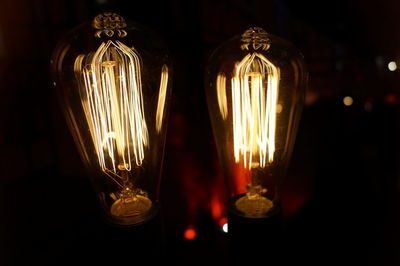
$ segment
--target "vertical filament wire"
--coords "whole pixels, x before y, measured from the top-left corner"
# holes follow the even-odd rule
[[[232,107],[234,142],[234,155],[236,163],[243,160],[244,167],[249,168],[258,167],[265,168],[267,160],[271,163],[274,159],[275,145],[276,114],[280,73],[278,68],[262,55],[258,53],[252,53],[244,57],[242,61],[236,64],[234,75],[231,81],[232,93]]]
[[[224,120],[227,118],[228,112],[227,100],[226,91],[226,76],[222,73],[218,73],[216,81],[217,97],[219,107],[221,115]]]
[[[140,58],[134,48],[130,48],[118,41],[110,41],[102,43],[86,65],[82,67],[84,54],[77,57],[74,67],[76,75],[83,78],[83,83],[80,84],[80,91],[81,101],[90,132],[98,158],[99,163],[103,171],[107,172],[111,171],[117,176],[117,169],[130,171],[132,168],[131,161],[138,166],[142,164],[144,157],[144,152],[149,143],[147,126],[145,120],[142,90]]]
[[[168,77],[168,69],[167,65],[163,65],[162,68],[160,84],[160,88],[157,106],[156,117],[156,132],[160,132],[162,127],[163,117],[165,107],[165,103],[167,91]]]

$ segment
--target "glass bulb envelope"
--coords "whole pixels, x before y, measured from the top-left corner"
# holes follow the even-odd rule
[[[279,189],[285,174],[292,152],[303,104],[306,85],[308,76],[303,57],[293,45],[286,41],[270,34],[258,27],[253,27],[219,46],[212,54],[209,60],[206,73],[206,90],[208,106],[218,152],[229,193],[229,207],[231,211],[241,216],[253,218],[267,217],[275,213],[279,206]]]
[[[168,110],[171,87],[172,64],[165,44],[157,35],[147,28],[127,20],[114,12],[105,12],[98,15],[89,23],[81,25],[73,30],[56,46],[52,60],[52,67],[55,85],[70,129],[103,208],[108,218],[116,224],[129,225],[141,223],[153,217],[157,211],[159,196],[159,189],[165,142]]]

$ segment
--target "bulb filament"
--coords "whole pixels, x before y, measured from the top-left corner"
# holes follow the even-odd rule
[[[226,93],[226,77],[223,73],[219,73],[217,76],[216,84],[217,92],[217,98],[220,111],[221,115],[224,120],[227,118],[228,114],[227,98]]]
[[[159,95],[158,99],[156,115],[156,131],[159,132],[161,131],[164,113],[166,96],[167,92],[168,76],[168,67],[165,65],[163,65],[161,74],[160,87]]]
[[[74,67],[77,78],[80,83],[80,90],[81,102],[101,168],[108,176],[112,175],[121,178],[116,171],[132,171],[132,162],[138,166],[142,165],[144,158],[144,152],[149,143],[148,131],[145,119],[143,102],[140,58],[135,49],[129,47],[118,41],[110,41],[102,43],[94,54],[88,56],[80,55],[76,59]]]
[[[234,75],[231,81],[232,95],[232,106],[234,145],[234,156],[237,163],[242,161],[245,168],[264,167],[274,159],[275,145],[276,117],[280,74],[279,69],[261,54],[255,52],[247,55],[235,66]]]

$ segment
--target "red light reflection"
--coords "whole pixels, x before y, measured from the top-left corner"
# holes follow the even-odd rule
[[[194,227],[190,226],[185,230],[184,234],[184,238],[187,240],[192,240],[196,238],[197,234],[197,233]]]

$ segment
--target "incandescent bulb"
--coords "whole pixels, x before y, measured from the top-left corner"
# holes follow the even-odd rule
[[[131,225],[141,223],[153,217],[157,210],[160,178],[163,155],[171,80],[171,64],[166,47],[161,39],[151,31],[135,23],[126,20],[116,13],[105,12],[95,17],[91,23],[85,24],[71,31],[55,50],[52,61],[52,67],[56,85],[68,124],[81,155],[90,173],[92,182],[105,212],[112,222],[123,225]]]
[[[245,31],[242,35],[234,37],[216,49],[210,57],[206,74],[206,88],[208,105],[217,148],[229,190],[230,210],[238,215],[255,218],[267,217],[275,213],[279,205],[279,188],[286,171],[293,147],[304,99],[304,94],[308,76],[302,56],[290,43],[279,38],[269,34],[261,28],[253,27]]]

